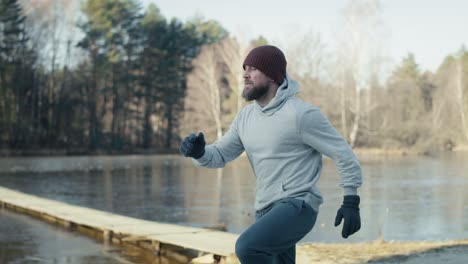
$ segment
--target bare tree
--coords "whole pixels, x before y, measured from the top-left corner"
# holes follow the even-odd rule
[[[48,73],[44,91],[39,91],[38,94],[41,101],[44,100],[44,106],[47,112],[46,116],[49,124],[46,131],[49,143],[58,141],[54,139],[62,140],[68,136],[59,134],[67,124],[64,121],[62,108],[64,105],[63,98],[71,86],[65,82],[69,78],[69,70],[72,64],[77,64],[77,57],[71,58],[75,46],[77,34],[76,21],[78,14],[79,3],[68,0],[45,0],[43,1],[21,1],[27,16],[28,30],[32,40],[31,44],[36,51],[39,57],[39,65],[45,68]]]
[[[226,78],[230,89],[235,96],[236,106],[236,113],[242,108],[243,102],[242,94],[243,88],[243,71],[242,66],[243,60],[246,54],[246,46],[241,44],[234,38],[227,38],[215,46],[216,51],[226,68]]]
[[[468,84],[466,80],[468,79],[468,53],[463,46],[459,51],[446,57],[440,66],[435,76],[435,84],[438,88],[434,91],[433,98],[433,106],[431,118],[434,134],[439,136],[442,140],[449,140],[454,143],[458,141],[468,141],[468,108],[467,104],[468,96]],[[445,129],[449,127],[452,129]]]
[[[314,30],[309,30],[304,35],[300,35],[297,39],[293,39],[289,45],[287,50],[288,64],[288,74],[301,84],[301,90],[300,97],[307,101],[315,104],[327,112],[331,110],[327,108],[328,101],[335,99],[331,96],[330,96],[324,87],[325,80],[327,77],[326,65],[327,61],[326,46],[322,39],[320,34],[313,31]]]
[[[343,17],[344,26],[338,37],[337,54],[338,58],[337,63],[337,74],[341,81],[342,90],[350,84],[354,87],[353,104],[350,108],[353,118],[349,136],[350,145],[354,147],[360,130],[361,121],[363,117],[364,109],[361,103],[363,91],[369,89],[370,82],[373,71],[372,69],[376,62],[381,59],[381,34],[383,26],[381,18],[382,7],[379,0],[353,0],[344,8]],[[345,82],[348,71],[353,79],[351,83]],[[346,127],[346,117],[342,117],[342,126]],[[341,108],[345,107],[345,99],[341,99]],[[341,110],[342,115],[346,115],[346,109]],[[346,92],[342,91],[341,96],[346,96]]]
[[[200,129],[200,126],[211,127],[213,121],[217,140],[222,137],[222,124],[221,120],[222,116],[221,107],[221,96],[219,80],[220,78],[220,72],[218,66],[218,58],[216,54],[216,44],[211,44],[203,47],[198,57],[193,62],[194,69],[187,79],[187,95],[185,101],[185,106],[186,110],[184,119],[186,124],[190,127]]]
[[[242,96],[243,84],[243,77],[242,61],[246,49],[241,46],[235,38],[227,38],[219,42],[204,46],[199,55],[193,62],[193,72],[188,76],[187,93],[185,100],[184,126],[181,132],[185,134],[194,129],[205,130],[209,137],[214,134],[216,139],[221,138],[224,128],[230,124],[235,114],[241,109],[243,102]]]
[[[310,30],[292,43],[288,50],[288,71],[295,74],[298,79],[308,78],[313,79],[318,79],[323,78],[324,72],[325,50],[326,46],[322,39],[321,35],[313,30]]]

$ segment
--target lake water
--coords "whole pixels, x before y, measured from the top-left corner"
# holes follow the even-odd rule
[[[253,208],[255,180],[246,158],[242,157],[222,169],[196,168],[190,160],[179,156],[164,155],[160,156],[110,156],[76,157],[0,158],[0,185],[27,193],[78,205],[143,219],[200,227],[225,225],[229,232],[240,233],[254,222]],[[449,153],[436,157],[415,157],[411,156],[384,158],[360,158],[364,183],[360,190],[362,227],[360,231],[346,240],[341,238],[340,229],[333,226],[334,218],[342,199],[342,189],[338,186],[339,177],[331,160],[325,159],[324,170],[318,185],[325,199],[314,229],[302,240],[306,242],[352,242],[376,240],[379,236],[386,240],[440,240],[468,238],[468,153]]]
[[[13,213],[4,209],[0,209],[0,263],[4,264],[37,263],[47,263],[88,264],[106,264],[125,263],[125,260],[135,263],[143,263],[134,258],[127,258],[119,248],[109,245],[105,245],[84,236],[79,236],[70,232],[66,232],[61,228],[53,226],[24,215]]]

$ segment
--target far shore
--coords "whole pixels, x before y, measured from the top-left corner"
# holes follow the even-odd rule
[[[162,150],[152,149],[131,149],[118,151],[116,150],[98,150],[93,152],[83,149],[48,149],[44,148],[38,149],[18,149],[0,148],[0,157],[31,157],[38,156],[36,157],[51,156],[100,156],[104,155],[108,156],[132,155],[170,155],[172,154],[179,155],[178,149],[166,149]],[[405,156],[410,155],[415,156],[428,155],[428,153],[422,153],[417,150],[409,148],[363,148],[360,147],[352,149],[358,157],[366,158],[371,157]],[[460,145],[455,147],[450,151],[455,152],[468,152],[468,144],[466,145]],[[429,154],[434,154],[442,153],[445,151],[434,151]]]

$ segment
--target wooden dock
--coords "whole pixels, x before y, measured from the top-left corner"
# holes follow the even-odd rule
[[[187,263],[197,263],[197,259],[211,259],[213,263],[239,263],[234,253],[235,243],[239,235],[210,229],[188,227],[161,223],[128,217],[83,207],[72,205],[57,201],[38,197],[9,189],[0,187],[0,207],[28,214],[51,223],[59,225],[68,229],[91,235],[100,238],[104,241],[122,245],[130,245],[150,251],[155,255],[171,255],[179,249],[185,249],[197,253],[198,258],[186,256]],[[176,253],[180,260],[181,253]]]

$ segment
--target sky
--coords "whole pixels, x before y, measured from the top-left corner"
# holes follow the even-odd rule
[[[270,42],[280,47],[289,41],[307,32],[319,33],[328,48],[333,48],[340,25],[343,10],[350,0],[239,0],[232,1],[213,0],[142,0],[144,6],[150,3],[156,4],[164,16],[169,19],[175,17],[183,21],[197,15],[202,15],[206,19],[215,19],[232,34],[239,38],[248,40],[262,35]],[[435,72],[446,56],[459,50],[462,45],[468,45],[468,0],[382,0],[383,11],[382,18],[387,33],[384,40],[384,49],[391,65],[397,65],[409,52],[413,53],[421,70],[428,70]]]

